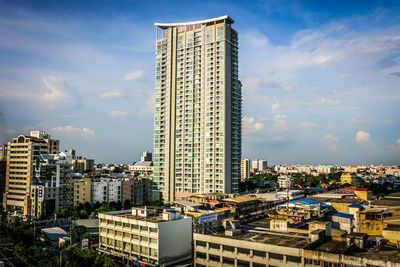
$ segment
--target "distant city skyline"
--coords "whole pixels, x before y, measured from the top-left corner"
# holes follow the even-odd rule
[[[99,162],[113,162],[130,163],[138,161],[143,150],[153,150],[153,112],[155,71],[154,58],[155,45],[154,22],[171,22],[192,21],[228,15],[235,19],[235,28],[239,33],[239,78],[243,85],[243,135],[242,158],[266,159],[270,165],[279,163],[330,164],[400,164],[400,22],[398,18],[400,4],[396,1],[376,1],[328,2],[272,1],[258,2],[204,1],[191,5],[168,1],[148,2],[122,1],[89,1],[84,3],[77,1],[54,2],[50,1],[0,1],[0,70],[0,143],[6,143],[19,134],[28,134],[32,130],[46,130],[54,139],[60,139],[60,149],[75,149],[79,154]]]

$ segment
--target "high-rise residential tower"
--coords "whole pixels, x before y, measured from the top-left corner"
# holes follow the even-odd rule
[[[157,36],[156,45],[156,64],[154,142],[154,179],[163,195],[165,201],[174,201],[175,192],[207,193],[214,192],[237,193],[240,179],[241,142],[241,84],[238,78],[238,33],[230,26],[235,22],[227,16],[217,18],[199,21],[180,23],[155,23]]]

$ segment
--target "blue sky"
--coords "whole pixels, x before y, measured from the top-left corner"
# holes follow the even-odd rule
[[[155,50],[154,45],[155,33],[154,22],[175,22],[205,19],[227,14],[235,20],[234,26],[239,32],[239,55],[240,75],[243,85],[243,157],[264,158],[272,163],[337,164],[400,164],[400,1],[198,1],[61,1],[0,1],[0,142],[4,143],[14,136],[35,129],[42,129],[61,140],[62,149],[74,148],[80,154],[100,162],[132,162],[138,160],[143,149],[152,149],[153,137],[153,103]]]

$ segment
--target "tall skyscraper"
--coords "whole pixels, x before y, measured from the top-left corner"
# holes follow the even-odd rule
[[[174,200],[175,192],[184,192],[203,193],[218,192],[233,193],[238,192],[238,185],[240,178],[241,140],[241,84],[238,78],[238,33],[230,26],[235,22],[227,16],[199,21],[180,23],[155,23],[157,36],[156,45],[156,61],[154,147],[154,179],[163,195],[164,200],[169,201]]]

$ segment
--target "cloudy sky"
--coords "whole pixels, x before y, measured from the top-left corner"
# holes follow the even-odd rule
[[[132,162],[138,160],[143,149],[152,149],[153,137],[153,102],[155,59],[155,33],[154,22],[179,22],[211,18],[227,14],[235,20],[234,26],[239,32],[239,46],[240,78],[243,83],[243,157],[268,159],[270,163],[353,164],[400,164],[400,1],[198,1],[60,1],[0,1],[0,142],[5,142],[20,133],[28,134],[30,130],[43,129],[61,141],[62,149],[75,148],[80,155],[96,159],[96,162]]]

